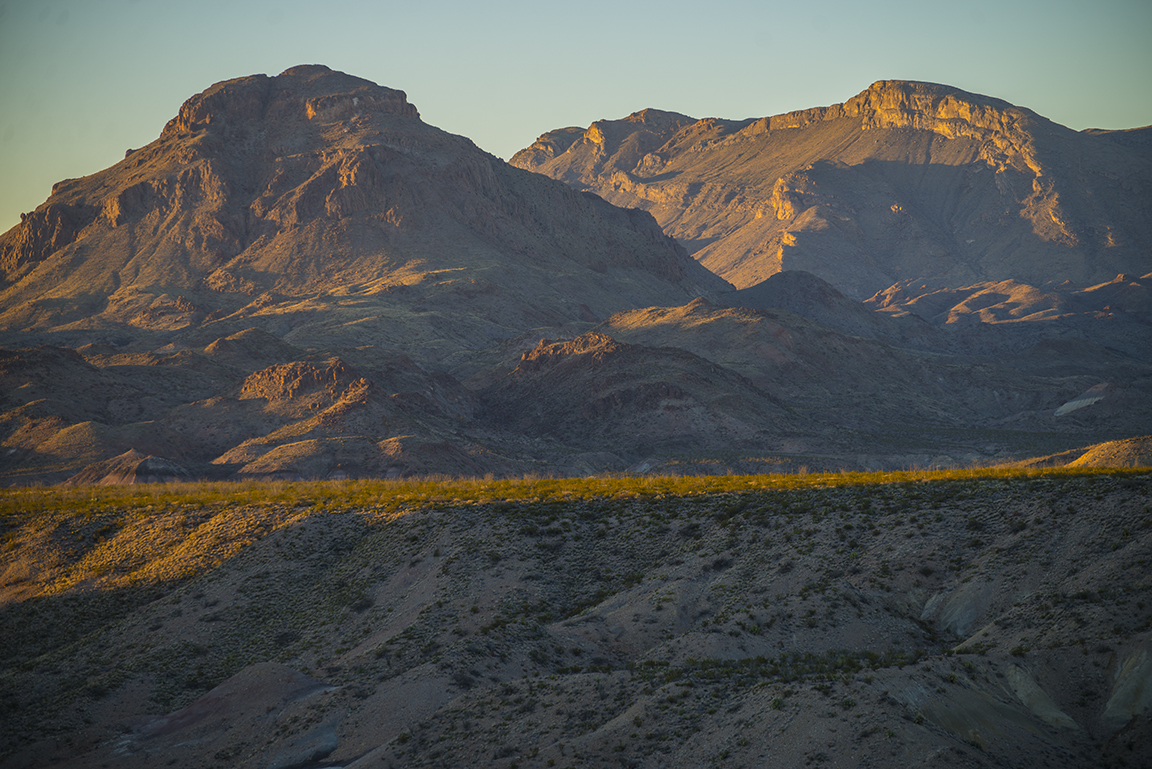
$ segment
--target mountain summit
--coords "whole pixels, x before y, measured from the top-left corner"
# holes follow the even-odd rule
[[[901,281],[920,279],[951,286],[1010,278],[1038,285],[1066,280],[1083,287],[1112,279],[1117,273],[1148,273],[1152,226],[1145,215],[1152,159],[1130,132],[1076,132],[1007,102],[938,84],[881,80],[845,103],[750,120],[641,120],[642,112],[617,121],[599,121],[575,138],[572,129],[550,132],[511,159],[511,163],[595,192],[617,205],[643,207],[710,269],[742,289],[784,270],[807,270],[860,300]]]
[[[640,303],[676,303],[729,288],[686,255],[645,212],[623,211],[541,177],[512,168],[464,139],[424,124],[404,93],[319,66],[298,66],[273,77],[258,75],[221,82],[188,100],[155,141],[99,174],[57,183],[47,201],[0,238],[0,329],[54,333],[66,341],[103,341],[128,332],[156,341],[202,331],[216,338],[257,325],[307,347],[318,337],[357,342],[370,330],[425,358],[445,353],[425,344],[429,326],[466,348],[483,347],[534,325],[600,317]]]

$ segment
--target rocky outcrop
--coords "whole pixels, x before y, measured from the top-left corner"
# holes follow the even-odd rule
[[[90,206],[59,204],[47,204],[30,213],[21,215],[21,223],[0,238],[0,276],[16,275],[26,265],[38,263],[54,252],[72,243],[80,232],[95,218],[96,213]]]
[[[979,143],[979,158],[998,171],[1011,167],[1042,175],[1034,144],[1035,124],[1049,122],[1027,109],[1017,107],[1001,100],[978,95],[936,84],[901,81],[879,81],[845,103],[828,108],[823,119],[834,119],[840,117],[859,118],[862,129],[908,128],[932,132],[950,139],[967,138]]]
[[[298,362],[278,364],[253,374],[246,378],[240,388],[239,398],[262,398],[271,401],[287,400],[320,390],[344,389],[356,378],[340,359],[333,359],[321,365],[309,362]]]

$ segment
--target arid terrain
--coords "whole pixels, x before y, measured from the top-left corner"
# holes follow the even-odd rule
[[[234,484],[6,491],[0,601],[2,767],[555,767],[600,766],[1146,767],[1152,765],[1152,478],[1147,471],[1017,470],[982,473],[432,482],[383,481],[264,485]]]
[[[1152,164],[1146,130],[1072,132],[1022,107],[945,86],[887,80],[840,104],[754,120],[700,119],[655,110],[548,133],[507,163],[423,121],[404,93],[314,64],[221,82],[189,98],[156,139],[102,172],[60,183],[0,241],[0,767],[369,767],[1152,766],[1152,683]]]

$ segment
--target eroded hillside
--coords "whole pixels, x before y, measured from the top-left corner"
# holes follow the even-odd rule
[[[1145,765],[1152,750],[1148,692],[1152,671],[1152,478],[1144,471],[1017,473],[1009,474],[612,479],[573,481],[282,485],[180,489],[5,492],[2,642],[3,766],[204,766],[575,766],[592,763],[645,767],[851,764],[950,767]]]

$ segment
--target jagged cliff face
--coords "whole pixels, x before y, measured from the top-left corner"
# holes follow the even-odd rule
[[[188,334],[214,325],[224,334],[257,325],[308,344],[321,335],[329,344],[346,330],[347,342],[362,343],[370,333],[403,340],[434,358],[441,353],[421,330],[435,325],[464,346],[477,346],[532,325],[605,315],[636,303],[680,302],[727,287],[688,257],[645,213],[620,211],[565,187],[508,166],[461,138],[424,124],[403,93],[318,66],[302,66],[273,77],[260,75],[223,82],[188,100],[157,140],[101,173],[58,183],[46,202],[0,239],[0,327],[8,331],[128,328],[131,333]]]
[[[755,120],[664,121],[656,131],[635,115],[624,120],[598,122],[576,139],[570,129],[545,135],[510,162],[596,192],[615,204],[647,209],[706,266],[742,289],[783,270],[807,270],[862,299],[901,280],[922,279],[950,286],[1012,278],[1037,285],[1068,280],[1083,287],[1125,272],[1148,273],[1152,228],[1145,214],[1152,185],[1152,161],[1140,140],[1115,132],[1077,133],[1006,102],[934,84],[882,80],[845,103]],[[635,134],[657,148],[640,155],[623,149]]]

